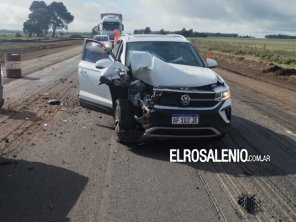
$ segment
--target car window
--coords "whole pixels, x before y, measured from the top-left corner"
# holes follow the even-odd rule
[[[109,58],[109,56],[107,52],[103,46],[98,43],[92,41],[88,41],[85,46],[83,58],[82,59],[86,61],[94,63],[98,61],[99,60],[106,58]]]
[[[123,44],[121,44],[117,54],[116,56],[116,60],[120,62],[123,62],[121,61],[121,57],[123,50]]]
[[[147,41],[145,42],[130,42],[127,44],[126,57],[126,64],[129,65],[130,63],[129,59],[130,55],[130,51],[146,51],[164,61],[168,63],[172,63],[177,64],[194,66],[205,67],[205,65],[198,53],[190,43],[186,42],[179,42],[157,41]]]
[[[109,40],[108,36],[96,36],[95,35],[94,40],[99,41],[109,41]]]
[[[122,42],[120,39],[119,42],[118,40],[113,48],[112,52],[115,57],[116,57],[117,54],[120,46]]]

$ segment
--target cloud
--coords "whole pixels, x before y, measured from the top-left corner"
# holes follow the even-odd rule
[[[117,4],[107,1],[102,0],[96,1],[69,0],[68,0],[61,0],[67,8],[74,16],[74,20],[69,26],[69,31],[90,31],[92,27],[98,24],[100,20],[100,13],[108,11],[120,11],[120,10]],[[1,17],[0,22],[0,29],[5,29],[22,30],[23,24],[27,19],[30,12],[29,8],[32,2],[27,0],[14,0],[13,3],[8,1],[5,3],[0,3],[0,13]],[[48,4],[54,1],[46,0],[44,1]]]
[[[178,0],[137,0],[115,0],[111,1],[99,0],[62,0],[68,9],[74,16],[74,21],[69,26],[69,31],[90,31],[93,26],[97,25],[100,21],[100,13],[107,12],[118,12],[123,14],[125,27],[127,31],[131,32],[135,29],[144,28],[148,26],[153,30],[158,30],[162,28],[169,30],[179,30],[184,27],[188,29],[192,28],[197,31],[210,32],[226,32],[244,34],[258,35],[268,33],[283,33],[296,35],[295,25],[296,23],[296,0],[288,0],[277,1],[269,0],[186,0],[182,1]],[[14,0],[13,3],[0,3],[0,12],[1,16],[0,25],[0,29],[22,29],[22,24],[27,18],[31,1],[25,0]],[[53,1],[45,0],[48,5]]]
[[[69,0],[65,0],[63,1],[62,1],[67,8],[74,16],[74,20],[73,22],[69,24],[69,31],[89,31],[95,26],[99,24],[100,20],[100,14],[105,12],[108,11],[114,12],[118,12],[120,11],[119,7],[115,4],[109,1],[100,0],[98,1],[91,1]],[[49,4],[53,1],[45,1]]]
[[[15,0],[13,5],[12,3],[8,1],[4,2],[0,2],[0,13],[1,17],[0,22],[0,29],[5,29],[18,30],[22,29],[23,22],[27,19],[29,11],[30,2],[21,0]]]
[[[164,0],[160,1],[156,0],[141,0],[141,8],[145,8],[144,21],[149,21],[151,27],[156,26],[158,29],[162,24],[166,24],[168,29],[174,30],[174,27],[178,28],[192,28],[197,31],[224,32],[254,33],[261,32],[280,32],[284,31],[296,34],[295,26],[296,22],[296,1],[292,0],[273,1],[271,0],[195,0],[188,1],[170,0]],[[149,16],[149,12],[153,12]]]

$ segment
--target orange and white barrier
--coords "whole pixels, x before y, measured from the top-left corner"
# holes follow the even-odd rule
[[[16,53],[5,53],[5,67],[6,77],[9,78],[20,78],[22,77],[21,62],[21,55]]]

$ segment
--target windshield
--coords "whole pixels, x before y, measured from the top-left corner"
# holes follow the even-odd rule
[[[184,42],[153,41],[147,42],[131,42],[127,43],[127,47],[126,64],[129,65],[130,63],[130,51],[146,51],[164,61],[168,63],[178,64],[185,65],[203,67],[205,67],[204,63],[198,53],[190,43]]]
[[[108,31],[114,31],[115,29],[119,29],[119,22],[103,22],[102,29]]]
[[[95,35],[94,40],[99,41],[109,41],[109,40],[108,36],[96,36]]]

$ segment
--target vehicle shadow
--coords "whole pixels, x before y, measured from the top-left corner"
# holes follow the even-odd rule
[[[115,127],[113,126],[104,125],[99,123],[96,123],[97,126],[107,129],[114,131],[115,129]]]
[[[10,119],[20,120],[37,121],[41,120],[36,114],[36,113],[28,111],[18,111],[6,109],[5,108],[0,110],[0,115],[6,116]]]
[[[208,139],[190,140],[171,140],[155,141],[139,146],[129,146],[131,152],[149,158],[170,162],[170,149],[179,149],[182,154],[184,149],[196,149],[217,150],[219,156],[221,156],[221,149],[246,149],[249,155],[269,155],[271,160],[270,162],[215,162],[188,162],[182,163],[197,169],[207,171],[219,173],[224,173],[236,176],[266,176],[285,175],[296,174],[296,141],[291,139],[287,136],[276,133],[269,129],[265,128],[258,124],[237,116],[232,116],[232,126],[229,133],[225,137],[223,140]],[[175,165],[179,163],[171,163]]]
[[[65,222],[70,220],[67,216],[79,197],[88,182],[88,178],[62,168],[36,162],[32,162],[21,160],[17,160],[7,159],[0,157],[0,221],[10,222],[15,221],[60,221]]]

